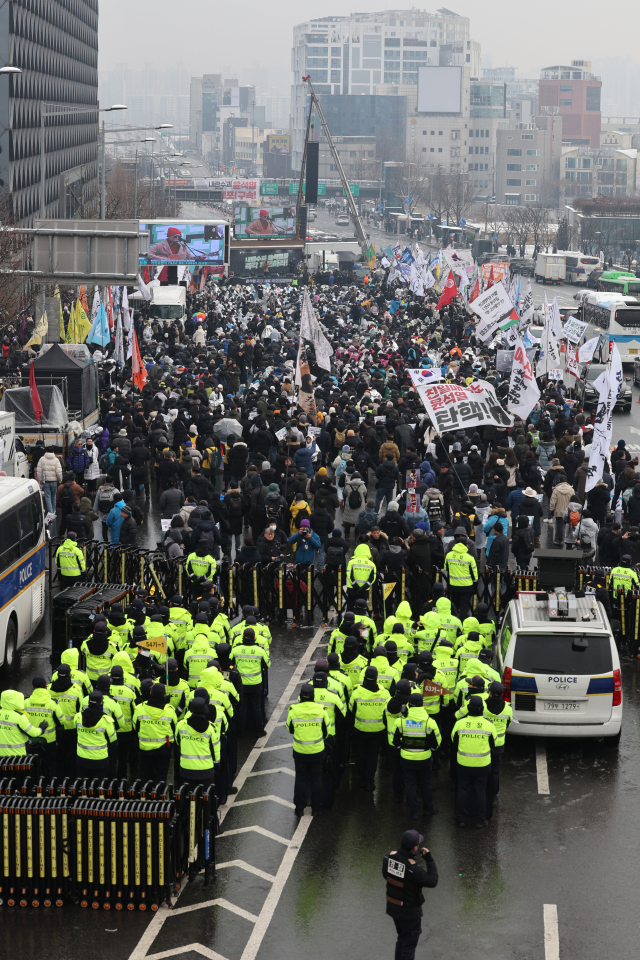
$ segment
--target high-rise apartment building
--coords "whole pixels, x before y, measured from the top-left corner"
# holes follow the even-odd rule
[[[317,93],[326,98],[345,97],[345,107],[350,106],[353,97],[397,94],[406,98],[407,88],[412,95],[407,98],[408,115],[417,109],[417,92],[420,66],[460,67],[466,78],[480,76],[480,46],[471,40],[469,20],[443,8],[433,14],[418,10],[392,10],[368,14],[355,13],[344,17],[330,17],[307,21],[294,27],[291,65],[293,73],[291,108],[292,140],[292,170],[299,170],[302,158],[308,90],[301,78],[309,73]]]
[[[0,62],[20,68],[21,73],[0,76],[0,193],[11,206],[12,215],[23,224],[30,222],[40,209],[41,149],[41,115],[44,104],[58,104],[56,116],[46,117],[53,108],[45,106],[45,210],[48,217],[77,216],[86,209],[95,192],[97,172],[98,115],[98,0],[48,0],[36,3],[31,0],[5,0],[0,6]]]

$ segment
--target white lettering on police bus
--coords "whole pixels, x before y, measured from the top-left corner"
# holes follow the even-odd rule
[[[548,682],[561,683],[578,683],[578,677],[562,677],[556,676],[558,677],[548,677]]]
[[[22,584],[28,581],[32,577],[33,573],[33,563],[29,563],[26,567],[22,568],[19,573],[19,583]]]

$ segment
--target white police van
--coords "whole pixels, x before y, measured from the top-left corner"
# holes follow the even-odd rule
[[[611,746],[619,744],[622,720],[622,692],[620,662],[611,627],[603,607],[593,596],[577,598],[558,588],[547,593],[521,592],[508,606],[498,639],[496,654],[496,666],[503,678],[505,700],[511,704],[514,719],[509,728],[509,734],[529,736],[580,737],[607,737]]]

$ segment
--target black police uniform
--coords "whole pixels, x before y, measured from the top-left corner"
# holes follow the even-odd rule
[[[422,890],[426,887],[435,887],[438,882],[438,874],[436,865],[431,853],[422,853],[426,866],[426,871],[419,861],[420,854],[402,847],[397,851],[393,851],[383,858],[382,874],[387,884],[386,893],[387,905],[386,912],[394,921],[397,933],[395,960],[414,960],[416,949],[422,928],[422,922],[424,897]]]

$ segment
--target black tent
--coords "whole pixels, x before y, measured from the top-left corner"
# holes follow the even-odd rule
[[[57,344],[53,344],[44,354],[34,359],[33,364],[37,386],[55,385],[60,387],[69,413],[69,420],[76,419],[82,420],[96,410],[98,405],[98,393],[97,374],[95,365],[70,356]],[[23,378],[23,384],[27,386],[29,382],[28,373]]]

